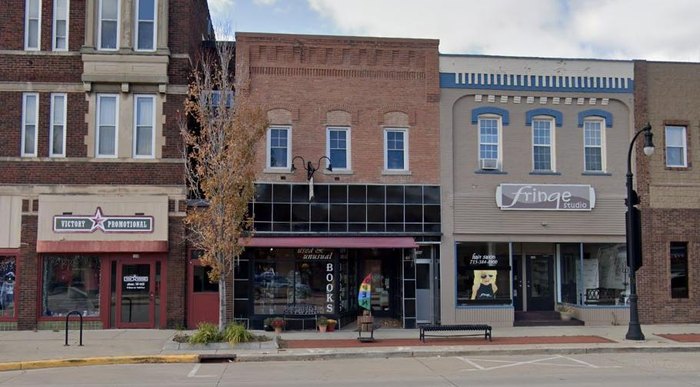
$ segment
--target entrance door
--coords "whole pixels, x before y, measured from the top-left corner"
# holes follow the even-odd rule
[[[155,286],[155,267],[154,263],[119,263],[117,266],[117,277],[120,284],[117,288],[116,319],[116,324],[118,328],[150,328],[154,327],[154,320],[155,304],[154,300]]]
[[[206,322],[218,324],[219,318],[219,292],[218,283],[211,283],[208,275],[211,269],[210,267],[201,265],[199,259],[191,259],[188,268],[188,305],[187,324],[189,328],[194,329],[201,322]]]
[[[554,264],[553,256],[549,255],[528,255],[527,260],[527,311],[552,311],[554,308],[554,272],[553,268]]]
[[[433,311],[432,266],[432,259],[416,259],[416,323],[433,323]]]

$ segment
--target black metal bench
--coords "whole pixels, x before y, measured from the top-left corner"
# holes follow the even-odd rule
[[[425,337],[430,336],[435,337],[458,336],[481,336],[481,333],[475,334],[430,335],[425,332],[436,332],[443,331],[448,332],[471,331],[483,331],[484,339],[491,341],[492,339],[492,328],[490,325],[482,324],[453,324],[451,325],[421,325],[419,328],[420,340],[425,343]]]

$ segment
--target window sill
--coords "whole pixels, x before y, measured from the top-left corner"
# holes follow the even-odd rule
[[[611,173],[603,172],[583,172],[582,175],[585,176],[612,176],[612,174]]]
[[[354,173],[354,171],[350,169],[345,169],[339,170],[333,169],[333,171],[329,171],[325,169],[323,171],[324,176],[325,175],[353,175]]]
[[[546,171],[534,171],[529,173],[531,175],[545,175],[560,176],[561,174],[560,172]]]
[[[288,168],[265,168],[262,173],[275,174],[285,174],[290,175],[294,173]]]
[[[409,176],[413,173],[409,170],[383,170],[382,173],[383,176]]]
[[[484,174],[501,175],[505,175],[508,173],[507,172],[500,170],[487,170],[477,169],[479,170],[475,170],[474,173],[479,174]]]

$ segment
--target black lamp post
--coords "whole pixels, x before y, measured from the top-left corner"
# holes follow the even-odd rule
[[[627,196],[626,203],[627,207],[626,222],[626,233],[628,265],[630,269],[629,279],[630,283],[629,306],[630,304],[630,315],[628,331],[626,335],[626,340],[645,340],[644,334],[642,333],[638,314],[638,300],[636,288],[636,272],[641,263],[641,222],[639,210],[635,207],[639,202],[639,198],[636,191],[633,188],[633,174],[631,168],[631,157],[635,142],[640,134],[644,133],[644,154],[650,156],[654,153],[653,135],[651,131],[651,126],[648,122],[642,129],[636,132],[631,141],[629,147],[627,161],[627,171],[626,176]]]
[[[323,159],[329,160],[326,169],[332,173],[332,168],[331,159],[326,156],[321,156],[318,161],[315,167],[313,165],[311,161],[306,162],[303,157],[299,156],[295,156],[292,160],[291,171],[293,172],[297,169],[294,165],[294,161],[297,159],[301,159],[302,165],[306,165],[304,167],[307,173],[307,179],[309,183],[309,201],[312,201],[314,197],[313,176],[316,171],[321,168],[321,163]]]

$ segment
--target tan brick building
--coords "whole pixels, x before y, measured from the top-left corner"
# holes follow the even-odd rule
[[[640,128],[647,122],[651,123],[656,152],[648,158],[638,149],[635,158],[637,162],[635,177],[641,199],[643,236],[643,265],[637,273],[640,323],[695,323],[700,321],[700,291],[695,280],[700,276],[700,265],[698,258],[700,247],[700,176],[694,166],[698,164],[700,131],[700,96],[697,91],[700,86],[700,64],[635,61],[635,127]]]
[[[186,255],[182,220],[186,209],[180,134],[175,118],[185,97],[190,66],[195,62],[201,39],[213,37],[206,0],[11,0],[3,3],[0,17],[0,127],[0,257],[0,326],[4,329],[49,328],[61,324],[69,312],[83,315],[89,327],[171,327],[184,323]]]

